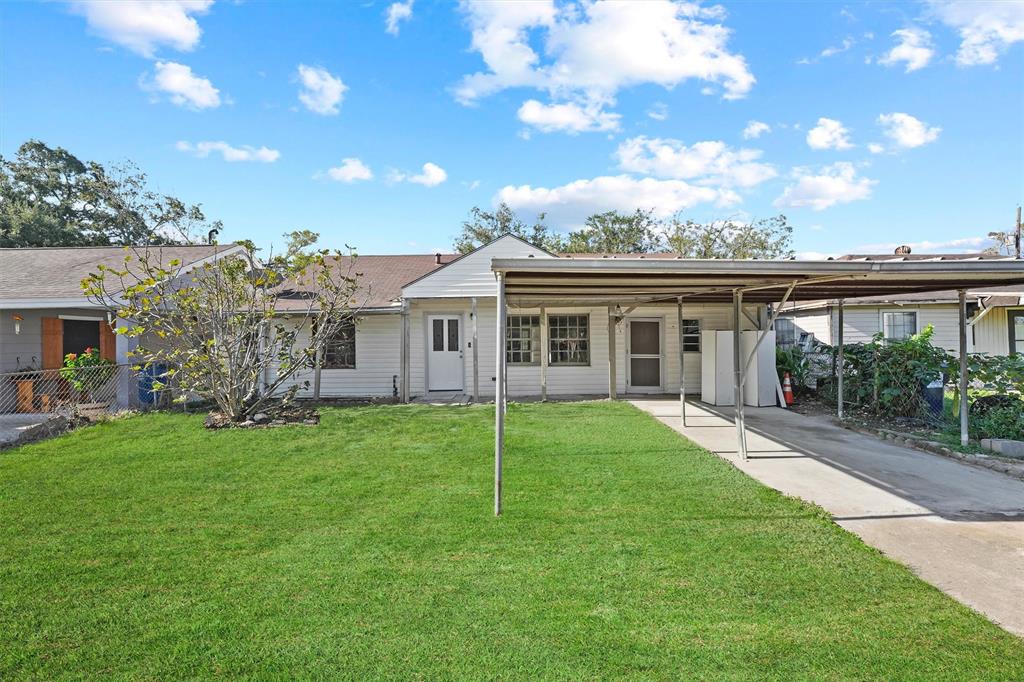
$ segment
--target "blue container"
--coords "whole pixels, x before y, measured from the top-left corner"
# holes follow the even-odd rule
[[[943,414],[944,404],[944,386],[941,377],[923,387],[923,395],[928,412],[932,416],[939,417]]]
[[[143,368],[139,374],[138,393],[139,400],[142,405],[152,405],[157,401],[161,391],[153,387],[155,382],[167,382],[163,376],[167,371],[167,366],[159,364],[152,364]]]

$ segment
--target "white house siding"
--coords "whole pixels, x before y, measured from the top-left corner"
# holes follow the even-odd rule
[[[418,281],[403,288],[403,297],[408,298],[458,298],[470,296],[496,296],[496,282],[495,275],[491,269],[491,259],[496,258],[532,257],[541,258],[552,258],[544,251],[513,237],[505,236],[449,264],[434,271]]]
[[[394,393],[393,387],[400,378],[401,315],[397,314],[365,315],[358,320],[356,328],[356,365],[354,369],[321,369],[321,398],[334,398],[391,397]],[[309,382],[309,387],[300,390],[299,396],[311,398],[313,391],[314,372],[310,370],[296,373],[295,383]],[[299,343],[306,343],[301,337]]]
[[[548,366],[548,394],[552,396],[580,394],[587,395],[606,395],[608,387],[608,306],[588,307],[559,307],[546,308],[547,314],[590,314],[591,363],[587,366]],[[471,301],[467,299],[429,299],[412,301],[410,309],[410,395],[419,396],[425,394],[427,382],[426,350],[430,339],[425,317],[434,314],[456,314],[462,317],[464,360],[464,391],[472,394],[473,380]],[[479,386],[481,397],[494,397],[496,366],[496,306],[494,297],[480,297],[477,304]],[[676,306],[638,308],[630,312],[628,318],[661,318],[663,332],[663,386],[666,393],[677,393],[679,389],[678,333]],[[515,397],[540,395],[541,369],[539,365],[508,365],[509,395]],[[701,319],[701,329],[731,329],[731,307],[727,305],[687,305],[684,309],[685,319]],[[616,360],[617,392],[627,393],[626,366],[626,325],[621,321],[616,327]],[[685,357],[688,392],[698,393],[701,373],[701,353],[689,352]],[[539,315],[539,308],[511,308],[509,315]],[[754,326],[744,316],[743,329],[750,329]]]
[[[865,343],[870,341],[873,336],[883,330],[883,312],[917,312],[918,332],[930,324],[934,327],[933,343],[954,354],[959,352],[959,320],[957,305],[885,306],[857,306],[848,304],[844,308],[844,342],[849,343]],[[832,329],[838,329],[838,310],[832,308]],[[837,342],[838,338],[833,338],[833,343]]]
[[[1008,310],[1024,310],[1024,307],[1009,308],[1003,307],[996,307],[989,312],[973,327],[974,333],[974,351],[991,355],[1007,355],[1009,351],[1009,337]]]
[[[793,340],[799,341],[800,332],[812,333],[817,341],[828,344],[832,344],[831,326],[827,309],[821,309],[807,312],[781,313],[780,317],[789,319],[793,321],[797,337]]]

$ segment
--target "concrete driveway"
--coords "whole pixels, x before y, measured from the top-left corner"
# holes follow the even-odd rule
[[[778,408],[747,408],[749,461],[739,462],[732,408],[716,408],[700,403],[687,403],[687,427],[681,427],[678,398],[642,398],[629,401],[696,443],[727,460],[752,477],[781,492],[813,502],[830,512],[838,523],[890,557],[910,567],[920,577],[1018,635],[1024,636],[1024,481],[953,460],[888,443],[835,426],[825,418],[806,417]]]

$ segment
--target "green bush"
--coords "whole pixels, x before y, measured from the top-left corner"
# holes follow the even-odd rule
[[[1015,403],[994,408],[978,416],[972,416],[971,421],[972,436],[979,438],[997,438],[1019,440],[1024,440],[1024,400]]]

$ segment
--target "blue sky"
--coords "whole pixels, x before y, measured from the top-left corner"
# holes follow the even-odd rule
[[[130,158],[147,171],[155,187],[201,205],[226,225],[221,240],[249,238],[266,247],[294,228],[318,231],[325,246],[355,245],[363,254],[447,250],[469,209],[506,200],[527,220],[544,210],[553,226],[567,230],[595,210],[644,208],[698,220],[765,217],[783,212],[794,226],[796,249],[806,255],[885,249],[908,242],[920,250],[978,250],[988,230],[1010,229],[1024,185],[1024,2],[825,3],[428,3],[181,2],[12,3],[0,8],[0,154],[10,155],[29,137],[66,147],[82,158],[110,162]]]

